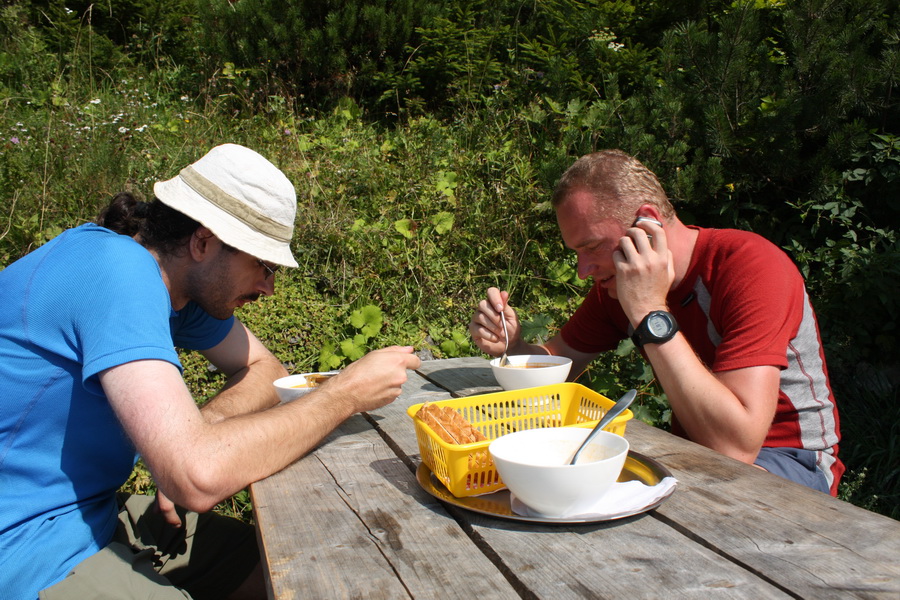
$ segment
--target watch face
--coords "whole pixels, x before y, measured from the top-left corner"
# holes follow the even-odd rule
[[[651,334],[658,337],[665,336],[669,331],[671,327],[669,321],[665,315],[658,314],[654,314],[647,320],[647,326]]]

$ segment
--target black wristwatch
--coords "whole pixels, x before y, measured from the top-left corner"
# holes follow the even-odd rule
[[[659,344],[669,341],[679,330],[678,325],[673,315],[667,311],[653,311],[646,315],[634,332],[631,338],[635,345],[639,348],[648,343]]]

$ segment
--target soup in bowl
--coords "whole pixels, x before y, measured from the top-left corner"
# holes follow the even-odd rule
[[[274,385],[281,401],[286,402],[295,399],[308,393],[338,373],[336,370],[329,372],[317,372],[291,375],[279,379],[274,382]]]
[[[608,431],[601,431],[585,448],[575,465],[568,464],[577,449],[592,431],[588,428],[572,427],[557,427],[524,430],[501,436],[490,443],[489,451],[502,481],[517,499],[534,511],[546,517],[572,516],[589,510],[613,485],[621,473],[630,446],[625,438]]]
[[[572,362],[571,358],[549,355],[513,355],[508,357],[508,363],[504,366],[499,366],[500,358],[490,360],[492,371],[499,385],[505,390],[514,390],[565,382],[569,374]]]

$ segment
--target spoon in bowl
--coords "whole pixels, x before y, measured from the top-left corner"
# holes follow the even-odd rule
[[[637,394],[636,390],[632,389],[627,392],[606,412],[598,423],[575,452],[572,458],[567,464],[574,465],[582,451],[597,434],[602,430],[616,417],[631,405]]]
[[[504,313],[502,312],[500,314],[504,332],[505,348],[498,365],[503,368],[508,362],[508,348],[509,342],[506,322]]]

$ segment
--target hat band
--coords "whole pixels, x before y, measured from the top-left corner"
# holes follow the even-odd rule
[[[293,228],[273,220],[266,215],[254,210],[241,201],[230,195],[195,170],[190,165],[180,171],[180,177],[195,191],[206,199],[232,216],[261,233],[282,242],[290,243]]]

